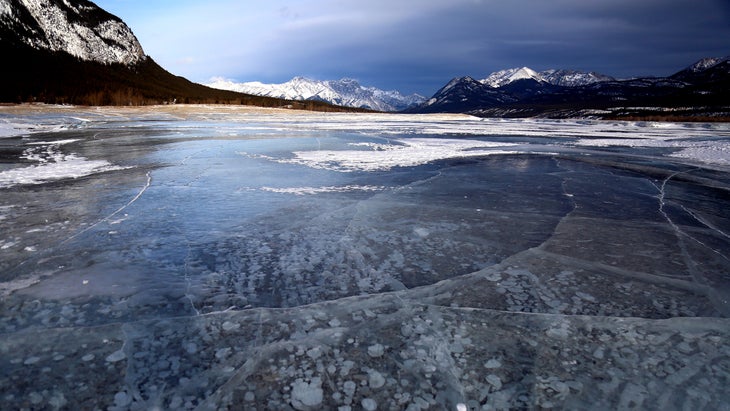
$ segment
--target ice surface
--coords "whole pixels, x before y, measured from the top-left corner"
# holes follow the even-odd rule
[[[519,409],[729,409],[730,345],[730,171],[725,156],[730,137],[727,124],[703,124],[479,119],[460,115],[399,115],[310,113],[237,107],[181,106],[126,108],[0,107],[4,138],[0,140],[0,242],[0,397],[8,409],[439,409],[462,410]]]

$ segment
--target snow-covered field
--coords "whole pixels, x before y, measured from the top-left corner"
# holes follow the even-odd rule
[[[226,106],[168,106],[137,108],[88,108],[36,105],[0,107],[0,296],[0,396],[8,409],[410,409],[484,410],[525,408],[614,409],[724,409],[730,401],[726,386],[730,370],[730,124],[480,119],[461,115],[399,115],[322,113]]]

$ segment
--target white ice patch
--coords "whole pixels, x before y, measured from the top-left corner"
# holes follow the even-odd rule
[[[382,171],[397,167],[407,167],[420,165],[439,160],[455,158],[514,153],[513,151],[500,150],[496,148],[514,146],[517,144],[472,140],[421,138],[391,140],[394,144],[379,144],[375,146],[366,146],[371,150],[326,150],[293,152],[294,158],[288,159],[282,159],[266,158],[278,162],[304,165],[313,168],[344,172],[363,171]]]
[[[0,188],[8,188],[16,185],[31,184],[37,184],[70,178],[78,178],[96,173],[124,169],[121,167],[115,166],[104,160],[90,160],[75,154],[64,154],[59,151],[57,144],[47,146],[34,147],[25,151],[22,158],[38,162],[39,164],[26,167],[10,169],[0,172]]]
[[[6,122],[0,122],[0,138],[6,137],[15,136],[19,134],[18,129],[17,127],[10,123]]]
[[[382,186],[358,185],[349,185],[345,186],[334,186],[312,187],[294,187],[286,188],[262,187],[261,190],[263,191],[286,194],[301,195],[311,195],[323,193],[333,193],[357,191],[380,191],[386,188]]]
[[[37,133],[62,131],[79,125],[73,121],[75,119],[68,119],[54,120],[50,119],[46,120],[40,120],[34,123],[33,120],[28,120],[24,122],[25,119],[12,119],[14,121],[7,120],[0,120],[0,138],[22,136]]]
[[[680,136],[654,136],[650,138],[626,138],[604,139],[582,139],[574,143],[577,145],[595,147],[609,147],[613,146],[632,147],[664,148],[679,149],[676,153],[671,154],[672,157],[683,158],[711,164],[730,165],[730,141],[720,140],[687,139]]]
[[[69,144],[75,142],[80,141],[80,139],[64,139],[66,140],[48,141],[40,141],[36,142],[28,143],[28,145],[60,145]]]
[[[16,185],[29,184],[40,184],[51,181],[72,178],[77,178],[101,172],[117,170],[123,169],[121,167],[115,166],[103,160],[88,160],[85,158],[72,154],[65,155],[54,162],[50,162],[23,168],[13,169],[0,172],[0,188],[8,188]]]
[[[725,142],[719,143],[715,142],[707,145],[696,145],[692,147],[688,147],[684,148],[678,152],[670,155],[674,157],[690,159],[707,163],[727,165],[730,165],[730,142]]]

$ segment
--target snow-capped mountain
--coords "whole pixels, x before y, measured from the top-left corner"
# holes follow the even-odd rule
[[[438,91],[425,103],[408,110],[413,113],[458,112],[482,116],[513,117],[544,116],[553,117],[592,116],[621,117],[662,116],[666,115],[709,118],[727,117],[730,104],[730,58],[706,58],[669,77],[651,77],[621,80],[592,72],[584,72],[572,70],[548,70],[540,72],[524,67],[496,71],[481,81],[468,77],[454,78]]]
[[[719,64],[726,62],[730,60],[730,56],[725,57],[717,58],[704,58],[691,65],[684,70],[689,71],[694,73],[698,73],[704,71],[713,67]]]
[[[594,72],[588,72],[564,69],[550,69],[540,72],[539,75],[549,84],[566,87],[575,87],[584,86],[592,84],[610,81],[616,81],[613,77]]]
[[[373,87],[366,87],[361,85],[354,79],[328,80],[323,81],[300,77],[296,77],[287,82],[278,84],[267,84],[259,82],[251,82],[239,83],[221,78],[214,78],[206,85],[210,87],[256,95],[293,100],[318,100],[341,106],[371,109],[381,111],[399,111],[426,101],[425,97],[415,94],[405,96],[397,91],[386,91]]]
[[[82,0],[71,1],[65,0],[0,0],[0,41],[20,42],[39,50],[45,50],[53,52],[65,52],[79,59],[107,64],[118,63],[130,65],[143,61],[146,57],[141,45],[128,26],[121,20],[103,10],[90,1]]]
[[[482,106],[487,105],[496,105],[516,101],[513,97],[480,81],[468,76],[453,79],[438,91],[427,101],[418,107],[420,112],[436,112],[440,111],[453,112],[459,112],[465,102]]]
[[[492,73],[480,82],[494,88],[498,88],[518,80],[531,79],[540,82],[545,81],[540,74],[531,69],[526,67],[514,68],[497,71]]]
[[[528,79],[549,84],[567,87],[573,87],[582,86],[599,82],[616,80],[612,77],[592,72],[585,72],[573,70],[559,69],[553,69],[537,72],[527,67],[521,67],[502,70],[492,73],[480,82],[494,88],[499,88],[519,80],[526,80]]]

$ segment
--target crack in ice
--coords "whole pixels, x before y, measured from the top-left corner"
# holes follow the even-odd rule
[[[143,187],[140,190],[130,201],[109,215],[66,239],[60,244],[64,244],[85,233],[99,225],[109,220],[129,207],[137,201],[146,191],[150,187],[152,179],[150,171],[146,173],[147,180]]]
[[[710,251],[714,252],[727,259],[724,255],[701,241],[682,230],[669,216],[665,210],[666,203],[665,199],[666,193],[666,186],[669,181],[678,175],[692,172],[698,168],[684,171],[678,171],[670,175],[662,182],[661,187],[652,182],[659,192],[657,198],[659,202],[659,212],[662,214],[673,229],[677,238],[678,244],[690,275],[695,282],[705,287],[707,297],[714,307],[725,315],[730,315],[730,304],[727,298],[721,294],[721,292],[710,287],[706,279],[701,276],[697,268],[698,264],[688,251],[684,237],[691,239]]]
[[[702,218],[692,211],[683,205],[679,205],[682,209],[696,220],[711,230],[717,233],[726,238],[730,239],[730,235],[729,235],[720,229],[716,227],[711,223]],[[711,250],[720,256],[724,259],[730,261],[730,258],[724,254],[719,250],[717,250],[705,244],[699,240],[692,236],[687,235],[689,237],[703,246]]]

